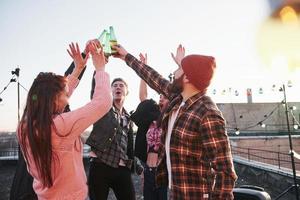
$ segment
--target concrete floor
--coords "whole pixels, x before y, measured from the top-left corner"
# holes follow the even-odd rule
[[[7,200],[9,199],[9,195],[10,189],[14,175],[16,167],[16,163],[9,162],[7,163],[0,162],[0,200]],[[246,177],[242,175],[244,174],[238,174],[241,172],[237,171],[237,175],[240,177],[236,183],[236,187],[238,187],[242,185],[256,185],[265,188],[266,192],[267,192],[271,195],[272,199],[277,196],[275,195],[277,194],[272,194],[272,186],[265,186],[265,185],[253,182],[254,179],[251,179],[251,177]],[[142,189],[140,177],[133,175],[134,186],[135,186],[137,200],[142,200],[143,198],[142,193]],[[113,193],[114,192],[110,192],[108,200],[114,200],[116,199]],[[280,200],[287,200],[292,199],[287,197],[284,197]]]

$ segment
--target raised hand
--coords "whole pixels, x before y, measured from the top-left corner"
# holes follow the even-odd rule
[[[100,43],[98,39],[90,39],[92,40],[88,40],[86,44],[86,46],[84,52],[86,53],[90,53],[93,48],[92,43],[94,43],[98,46],[100,46]]]
[[[147,64],[147,54],[146,52],[144,56],[141,52],[139,55],[140,59],[140,60],[143,64]]]
[[[81,51],[80,51],[78,43],[77,42],[75,46],[74,43],[70,43],[72,44],[69,44],[70,51],[68,48],[67,50],[68,54],[72,57],[73,60],[75,65],[75,69],[82,70],[85,66],[89,57],[88,53],[84,59],[82,55],[81,56]]]
[[[181,61],[185,56],[185,48],[180,44],[177,49],[176,55],[175,57],[173,53],[171,53],[171,55],[172,57],[175,62],[178,66],[181,66]]]
[[[105,66],[105,65],[107,62],[107,60],[104,54],[103,48],[101,44],[98,40],[91,40],[89,46],[90,52],[92,56],[92,58],[93,64],[96,70],[104,70]]]
[[[113,49],[117,51],[117,53],[112,56],[118,58],[119,58],[123,60],[125,60],[125,58],[128,53],[122,46],[118,44],[119,45],[116,45],[112,46]]]

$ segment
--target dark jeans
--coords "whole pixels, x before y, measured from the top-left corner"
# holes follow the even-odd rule
[[[109,187],[113,190],[115,195],[118,200],[135,200],[135,193],[133,184],[131,176],[131,170],[126,167],[113,168],[103,163],[93,161],[90,163],[90,167],[88,180],[89,196],[91,200],[107,200],[109,192]]]
[[[144,200],[167,200],[167,187],[156,187],[155,181],[156,169],[155,167],[149,167],[147,164],[143,163],[144,169],[144,189],[143,193],[144,197]]]

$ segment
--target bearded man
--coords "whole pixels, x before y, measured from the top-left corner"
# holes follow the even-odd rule
[[[156,177],[158,186],[168,186],[170,189],[171,199],[198,200],[204,199],[207,200],[221,200],[233,199],[233,195],[232,191],[237,177],[234,170],[229,140],[225,127],[225,121],[222,114],[213,101],[206,94],[207,89],[212,79],[216,67],[215,58],[211,56],[199,55],[189,55],[184,57],[185,50],[180,44],[175,57],[172,53],[173,58],[178,65],[178,69],[174,73],[174,81],[171,83],[150,67],[129,54],[122,46],[118,45],[113,48],[117,50],[115,57],[121,58],[130,67],[153,89],[167,97],[171,101],[164,115],[162,123],[162,141],[160,157]]]

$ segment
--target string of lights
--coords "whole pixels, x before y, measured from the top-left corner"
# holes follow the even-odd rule
[[[290,107],[290,112],[293,119],[296,123],[295,125],[294,123],[294,129],[299,129],[300,128],[300,124],[298,120],[296,118],[293,112],[293,110],[296,110],[296,108],[297,107],[294,106]]]
[[[253,124],[246,127],[240,128],[242,127],[226,127],[228,130],[235,131],[235,134],[238,135],[239,135],[241,130],[248,130],[257,126],[261,126],[263,129],[266,125],[263,122],[265,121],[272,116],[275,111],[280,107],[280,104],[279,104],[273,108],[271,112],[265,115],[264,114],[264,119],[259,121],[259,122]]]
[[[210,91],[211,94],[214,95],[219,95],[234,94],[234,96],[240,96],[240,94],[244,94],[244,92],[239,92],[243,89],[239,88],[239,89],[231,87],[221,89],[217,89],[215,88]],[[256,92],[260,95],[262,95],[267,91],[277,92],[277,90],[279,87],[278,85],[273,83],[269,86],[266,87],[258,86],[254,88],[245,88],[245,92],[247,91],[251,93],[248,95],[253,95],[251,94],[255,92],[253,91],[258,91]],[[293,84],[291,80],[289,80],[287,81],[287,85],[289,88],[293,87]]]
[[[230,126],[226,127],[230,132],[234,132],[237,135],[239,135],[241,130],[242,131],[248,130],[257,126],[261,126],[263,128],[267,127],[265,126],[267,125],[263,122],[270,118],[277,109],[279,109],[280,105],[287,106],[289,105],[285,105],[285,101],[283,100],[268,114],[264,115],[264,119],[257,122],[246,127],[238,127],[237,125],[234,127]],[[289,106],[289,111],[290,111],[296,124],[294,124],[294,129],[300,129],[300,124],[299,122],[292,111],[297,109],[296,108],[295,106],[291,106],[290,108]],[[235,111],[233,105],[232,106],[234,124],[237,124],[236,121]],[[275,91],[276,86],[274,83],[272,86],[272,91]],[[289,80],[287,85],[288,87],[292,87],[292,84]],[[214,89],[212,94],[216,94],[216,89]],[[280,87],[279,90],[281,92],[283,91],[282,87]],[[262,88],[260,88],[260,92],[258,93],[262,94]],[[236,96],[240,93],[236,92],[235,93]],[[239,118],[243,118],[242,114]],[[232,89],[231,87],[230,90]]]

